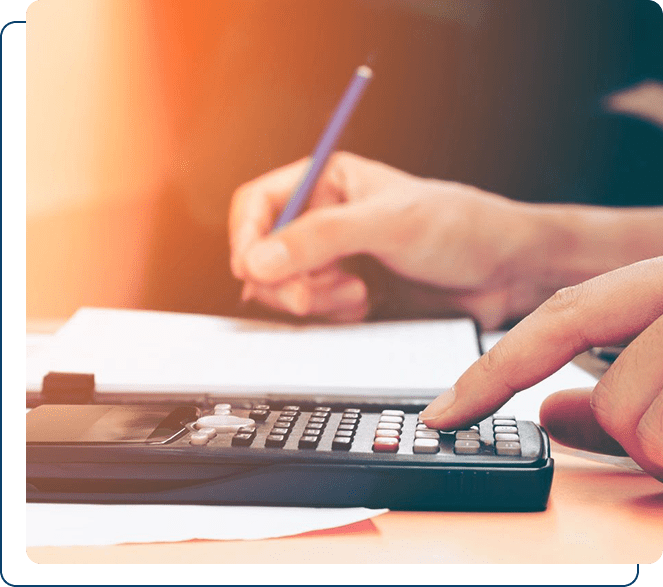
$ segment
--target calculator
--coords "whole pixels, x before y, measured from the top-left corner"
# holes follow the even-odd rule
[[[370,405],[361,407],[302,403],[219,403],[209,407],[160,405],[42,405],[27,413],[27,501],[40,502],[218,504],[387,508],[405,510],[538,511],[546,508],[554,469],[546,432],[535,423],[516,419],[512,414],[497,414],[463,430],[443,432],[430,428],[418,418],[420,409]]]

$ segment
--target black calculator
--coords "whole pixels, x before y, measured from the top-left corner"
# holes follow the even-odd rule
[[[150,405],[43,405],[27,413],[27,500],[42,502],[222,504],[386,508],[405,510],[533,511],[546,509],[554,469],[547,436],[541,426],[500,413],[464,430],[441,432],[430,428],[418,418],[420,409],[412,407],[307,404],[302,403],[219,403],[204,409],[194,406]]]

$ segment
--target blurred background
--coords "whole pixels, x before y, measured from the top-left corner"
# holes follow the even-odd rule
[[[30,5],[27,21],[27,318],[66,318],[82,305],[140,308],[233,315],[236,311],[240,286],[229,272],[227,213],[232,192],[241,182],[309,154],[356,66],[367,62],[374,68],[375,78],[339,146],[423,176],[463,181],[519,200],[584,202],[611,205],[661,204],[663,131],[647,121],[606,112],[601,103],[607,95],[646,80],[663,80],[663,49],[660,7],[647,0],[461,0],[442,2],[418,0],[51,0]]]

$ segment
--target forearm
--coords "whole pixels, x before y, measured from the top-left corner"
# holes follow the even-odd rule
[[[611,208],[575,205],[557,205],[525,204],[525,213],[531,220],[530,238],[534,244],[529,258],[524,259],[525,266],[537,276],[541,285],[555,289],[579,283],[595,276],[641,260],[663,255],[663,207],[649,208]]]

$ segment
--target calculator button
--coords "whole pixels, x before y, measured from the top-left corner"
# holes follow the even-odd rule
[[[255,426],[246,426],[239,429],[238,429],[237,433],[251,434],[251,435],[255,436],[257,430]]]
[[[395,416],[404,417],[405,415],[404,411],[400,410],[383,410],[381,414],[383,416]]]
[[[289,428],[281,427],[273,427],[270,434],[287,436],[289,434],[290,430]]]
[[[252,409],[249,415],[252,420],[257,421],[262,421],[266,420],[269,415],[270,412],[268,410],[264,410]]]
[[[360,409],[352,408],[346,408],[343,413],[346,414],[360,414],[361,412],[361,410]]]
[[[517,427],[513,426],[495,426],[494,429],[494,433],[511,433],[516,434],[518,431]]]
[[[249,446],[252,442],[254,438],[254,434],[247,433],[243,433],[237,432],[233,437],[231,442],[232,446]]]
[[[515,421],[516,420],[515,416],[512,415],[502,414],[497,413],[492,416],[493,420],[511,420]]]
[[[435,430],[433,429],[428,427],[426,424],[422,423],[418,423],[416,426],[416,429],[419,430]]]
[[[323,434],[323,430],[319,429],[311,428],[307,427],[304,431],[303,435],[315,436],[319,436]]]
[[[415,438],[413,445],[413,453],[427,453],[431,454],[439,452],[439,441],[431,438]]]
[[[341,424],[338,426],[338,430],[344,430],[355,431],[357,427],[355,425],[351,424]]]
[[[293,406],[287,406],[283,407],[282,411],[286,412],[287,411],[299,412],[300,410],[300,406],[296,406],[292,405]]]
[[[260,405],[255,405],[254,404],[253,409],[257,410],[261,410],[270,411],[271,409],[272,408],[268,405],[264,404],[258,404]]]
[[[518,434],[508,433],[498,433],[496,434],[495,435],[495,440],[498,441],[513,441],[518,442],[520,439]]]
[[[284,428],[289,429],[293,427],[295,422],[291,421],[285,421],[277,420],[274,424],[274,428]]]
[[[325,424],[327,420],[323,417],[315,417],[313,416],[309,418],[308,422],[311,423],[316,423]]]
[[[270,434],[265,441],[265,447],[275,447],[279,448],[284,446],[286,441],[286,436],[279,434]]]
[[[400,423],[380,422],[378,422],[377,427],[377,429],[384,429],[401,430],[402,426]]]
[[[373,450],[376,452],[397,452],[399,447],[399,440],[395,438],[376,437],[374,441],[373,446]]]
[[[399,416],[386,416],[382,415],[379,419],[380,422],[384,422],[401,423],[403,422],[403,417]]]
[[[381,430],[376,430],[375,436],[378,437],[385,437],[400,438],[400,432],[397,430],[387,430],[379,429]]]
[[[200,417],[194,425],[197,429],[209,427],[214,428],[218,433],[229,432],[235,432],[240,428],[244,426],[254,425],[255,421],[251,419],[238,417],[229,415],[210,415]]]
[[[495,449],[497,454],[501,456],[519,456],[521,453],[521,446],[519,442],[508,442],[500,441],[495,443]]]
[[[346,451],[350,449],[352,445],[352,438],[346,437],[335,437],[332,442],[332,450],[346,450]]]
[[[299,448],[316,448],[319,442],[319,436],[312,436],[308,435],[301,437],[298,444]]]
[[[209,440],[210,439],[214,438],[217,434],[216,429],[208,427],[206,428],[202,428],[198,430],[199,433],[203,433],[207,435]]]
[[[330,407],[323,406],[319,406],[314,409],[315,412],[325,412],[330,413],[332,410],[332,408]]]
[[[480,447],[479,441],[473,440],[456,440],[454,446],[454,452],[457,454],[478,454]]]
[[[284,416],[282,415],[278,417],[276,421],[279,422],[294,422],[296,419],[296,417],[292,416]]]
[[[353,414],[351,415],[343,415],[341,419],[341,422],[346,423],[355,423],[359,421],[360,417],[360,416]]]
[[[203,432],[198,431],[191,434],[189,438],[189,443],[192,445],[206,445],[209,441],[209,437]]]
[[[316,429],[320,430],[324,428],[326,424],[314,422],[313,423],[309,422],[305,425],[307,429]]]
[[[346,430],[338,430],[335,434],[336,437],[351,437],[354,435],[354,431]]]
[[[290,410],[284,410],[281,412],[281,416],[292,416],[296,417],[300,414],[299,413],[298,411]]]
[[[457,431],[455,435],[456,440],[479,440],[480,438],[478,432],[474,431]]]
[[[316,417],[326,419],[324,420],[329,419],[330,415],[330,412],[323,412],[313,411],[311,415],[311,417]]]
[[[501,426],[516,426],[516,422],[515,420],[507,419],[493,419],[493,425],[494,427]]]
[[[416,430],[415,433],[415,439],[432,439],[439,440],[439,432],[435,430]]]

